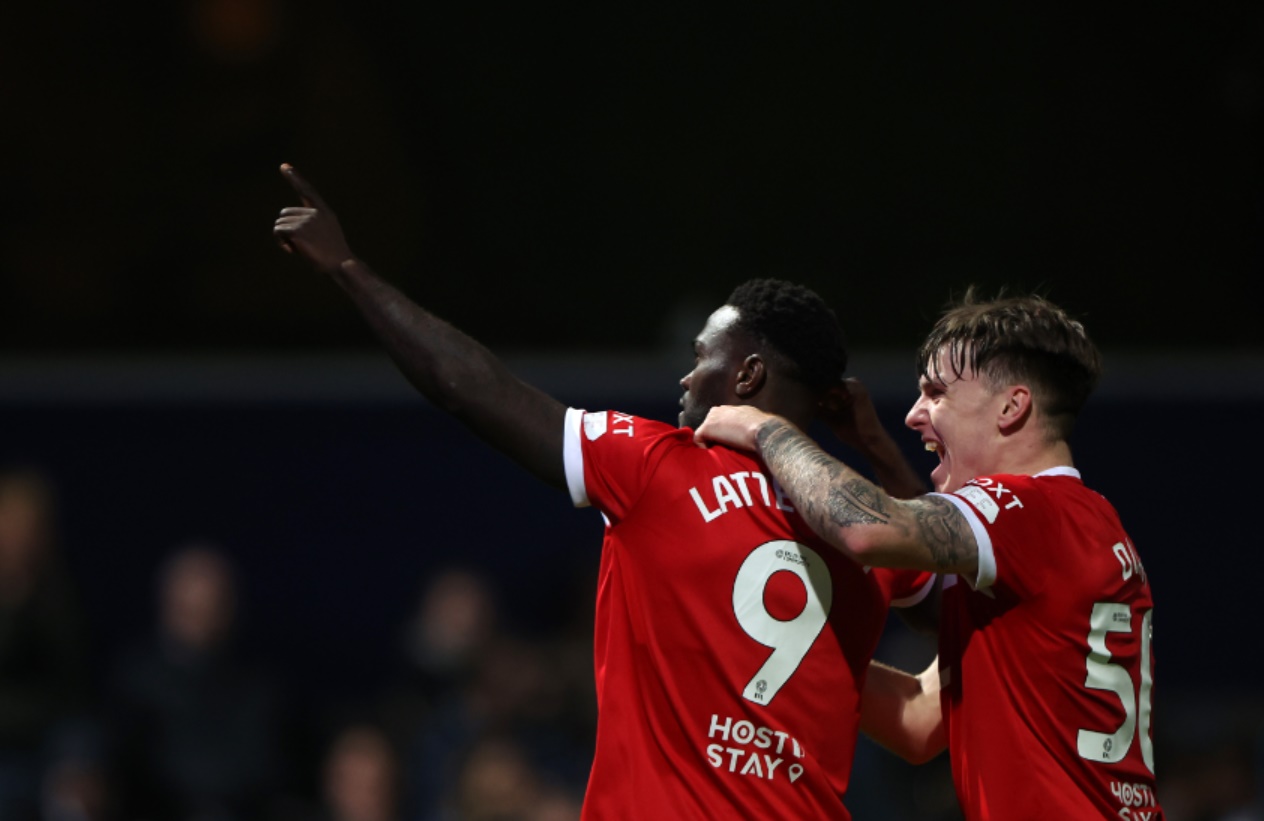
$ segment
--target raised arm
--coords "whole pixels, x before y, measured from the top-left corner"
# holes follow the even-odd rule
[[[890,497],[883,489],[840,461],[825,453],[812,439],[782,417],[771,415],[750,406],[721,406],[712,409],[694,437],[701,444],[721,444],[758,453],[805,520],[821,536],[860,563],[871,566],[908,568],[959,573],[973,579],[977,576],[978,549],[974,536],[963,515],[946,499],[931,494],[904,501]]]
[[[828,394],[821,406],[820,417],[828,425],[839,440],[859,453],[871,466],[878,483],[887,494],[898,499],[908,499],[925,493],[930,489],[905,457],[879,418],[867,388],[856,378],[847,378]]]
[[[937,658],[922,674],[915,676],[875,661],[870,662],[861,701],[861,730],[878,744],[913,764],[922,764],[932,759],[946,747],[946,731],[943,723]]]
[[[409,382],[437,407],[455,417],[483,439],[556,488],[566,488],[562,454],[565,407],[550,396],[516,378],[503,363],[483,345],[427,311],[375,273],[351,252],[336,216],[313,187],[288,164],[280,169],[302,201],[302,206],[281,209],[273,234],[284,249],[304,257],[318,270],[330,276],[346,292]]]

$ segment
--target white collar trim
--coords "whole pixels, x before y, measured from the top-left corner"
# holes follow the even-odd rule
[[[1050,476],[1070,476],[1079,479],[1083,479],[1080,473],[1076,468],[1069,466],[1059,466],[1039,472],[1033,475],[1037,477]]]

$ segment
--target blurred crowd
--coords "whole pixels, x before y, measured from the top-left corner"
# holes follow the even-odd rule
[[[173,545],[154,574],[153,629],[110,651],[104,665],[92,663],[93,641],[80,580],[71,572],[58,540],[59,509],[52,479],[36,469],[0,474],[0,821],[567,821],[578,817],[595,730],[590,645],[583,634],[542,638],[515,634],[487,578],[455,566],[421,582],[394,673],[372,692],[301,712],[275,664],[240,652],[242,580],[230,549],[204,540]]]
[[[152,627],[108,650],[101,664],[81,590],[90,580],[76,578],[59,541],[60,507],[53,478],[37,468],[0,471],[0,821],[573,821],[578,818],[595,734],[590,624],[542,636],[518,631],[488,578],[469,568],[450,566],[419,580],[391,673],[356,697],[299,711],[276,659],[256,659],[241,651],[243,577],[229,547],[200,539],[172,545],[157,567],[137,570],[153,574]],[[1160,791],[1170,821],[1262,821],[1264,701],[1186,698],[1171,694],[1156,725]],[[862,739],[853,780],[856,818],[956,820],[945,761],[913,769]]]

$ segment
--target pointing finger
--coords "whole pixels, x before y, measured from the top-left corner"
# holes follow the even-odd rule
[[[289,182],[292,187],[302,200],[305,206],[312,207],[322,210],[327,210],[327,206],[314,187],[299,175],[292,165],[285,163],[281,165],[281,173]]]

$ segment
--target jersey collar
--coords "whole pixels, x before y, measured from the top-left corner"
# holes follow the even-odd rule
[[[1081,474],[1076,468],[1069,466],[1058,466],[1040,472],[1033,475],[1037,477],[1050,476],[1068,476],[1082,480]]]

